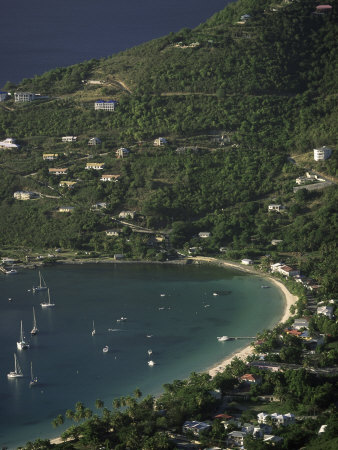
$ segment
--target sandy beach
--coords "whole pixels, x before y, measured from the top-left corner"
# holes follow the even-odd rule
[[[193,262],[200,263],[204,263],[217,264],[218,266],[231,267],[243,271],[267,278],[281,290],[284,296],[284,312],[278,323],[282,323],[288,320],[292,315],[290,312],[290,307],[298,301],[298,297],[290,293],[283,283],[273,278],[268,275],[249,266],[244,266],[240,264],[228,261],[223,261],[215,258],[203,257],[194,257],[190,258]],[[252,348],[250,344],[233,353],[223,360],[206,370],[213,378],[218,372],[222,372],[225,368],[234,358],[238,358],[244,361],[252,352]]]

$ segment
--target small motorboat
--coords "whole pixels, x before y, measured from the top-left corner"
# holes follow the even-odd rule
[[[147,352],[149,356],[153,353],[151,349],[147,349],[149,350]]]
[[[266,285],[261,285],[262,290],[263,289],[266,289],[270,287]]]
[[[220,336],[222,337],[217,337],[217,339],[219,342],[223,342],[231,339],[227,336]]]
[[[148,361],[148,366],[152,366],[151,367],[155,365],[156,364],[153,360],[149,360],[151,361]]]
[[[107,346],[105,346],[102,351],[104,352],[102,353],[107,353],[109,351],[109,347]]]

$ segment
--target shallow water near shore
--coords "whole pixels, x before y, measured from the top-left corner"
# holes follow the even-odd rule
[[[96,398],[104,399],[106,408],[111,408],[111,400],[122,395],[130,395],[137,386],[145,394],[159,394],[163,384],[187,376],[192,372],[206,369],[249,342],[245,339],[219,343],[216,336],[251,336],[277,322],[283,312],[283,294],[267,279],[233,270],[210,266],[188,266],[141,264],[91,264],[75,266],[57,266],[41,269],[49,288],[54,308],[42,309],[39,303],[47,297],[45,292],[37,294],[28,291],[38,280],[38,271],[27,270],[12,276],[0,276],[0,361],[1,365],[0,388],[1,407],[0,416],[0,445],[12,448],[38,437],[49,438],[59,435],[64,428],[53,429],[51,422],[57,415],[74,406],[75,402],[81,401],[94,411]],[[13,352],[17,352],[20,364],[26,378],[8,381],[6,374],[14,368]],[[20,319],[32,346],[27,351],[16,351],[16,344],[20,330]],[[39,377],[39,385],[29,388],[29,361],[33,361],[34,374]],[[32,337],[28,334],[32,326],[32,306],[35,306],[39,335]],[[93,319],[95,321],[96,335],[91,335]],[[150,368],[147,363],[150,358],[157,364]],[[101,352],[105,345],[109,345],[109,353]],[[147,349],[152,349],[152,356],[148,356]],[[128,320],[118,321],[122,316]],[[262,290],[261,285],[270,286]]]

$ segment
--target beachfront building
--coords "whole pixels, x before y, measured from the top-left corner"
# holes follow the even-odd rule
[[[58,154],[43,154],[43,160],[50,160],[50,161],[54,160],[58,158]]]
[[[48,170],[50,175],[66,175],[68,172],[68,168],[49,168]]]
[[[162,137],[158,137],[158,138],[154,140],[154,146],[162,146],[167,144],[167,140],[166,139]]]
[[[124,255],[122,254],[114,254],[114,260],[120,260],[124,259]]]
[[[130,152],[130,150],[126,148],[118,148],[120,149],[116,150],[116,157],[119,158],[123,158],[129,154]]]
[[[309,328],[309,322],[308,320],[304,318],[299,318],[301,319],[295,319],[293,323],[292,328],[296,330],[300,330],[304,328],[307,329]]]
[[[15,102],[30,102],[34,100],[35,100],[36,96],[34,93],[26,92],[15,92],[14,94],[14,98]]]
[[[211,425],[205,422],[203,422],[192,420],[194,421],[188,421],[184,422],[182,429],[183,433],[192,432],[195,436],[199,436],[201,432],[209,431],[211,429]]]
[[[14,142],[16,142],[15,139],[11,138],[6,138],[5,140],[1,141],[0,142],[0,148],[7,149],[19,149],[19,145]]]
[[[107,182],[117,182],[121,176],[122,175],[116,174],[103,174],[100,179],[100,181]]]
[[[76,142],[77,140],[77,136],[63,136],[62,138],[62,142]]]
[[[91,162],[92,163],[87,163],[85,169],[88,170],[103,170],[105,165],[105,163]]]
[[[239,379],[240,382],[249,385],[255,385],[260,384],[261,380],[260,378],[252,374],[248,373],[241,376]]]
[[[31,199],[39,197],[38,196],[38,194],[34,192],[28,191],[16,191],[15,193],[14,191],[13,197],[18,200],[27,200]]]
[[[322,161],[327,159],[330,158],[330,157],[332,153],[332,149],[329,148],[325,146],[322,147],[318,149],[314,149],[314,160],[317,161]]]
[[[96,110],[111,111],[109,112],[115,111],[115,109],[117,105],[118,102],[114,100],[106,100],[108,101],[102,100],[97,100],[94,104],[94,109]]]
[[[0,102],[5,101],[8,95],[8,92],[2,91],[0,91]]]
[[[94,146],[99,145],[101,144],[101,140],[100,139],[96,137],[93,137],[89,139],[88,144],[90,146]]]
[[[276,272],[289,277],[292,277],[300,275],[300,271],[284,264],[285,263],[273,263],[275,264],[271,264],[270,267],[272,273]]]
[[[242,259],[241,262],[241,264],[246,265],[252,265],[254,264],[253,260],[249,259]]]

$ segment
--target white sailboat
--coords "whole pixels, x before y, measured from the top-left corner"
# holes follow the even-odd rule
[[[147,352],[149,356],[153,353],[151,349],[147,349],[149,350]]]
[[[38,382],[38,378],[35,376],[33,374],[32,361],[31,363],[31,377],[29,385],[31,387],[37,384]]]
[[[94,320],[93,323],[92,333],[91,333],[93,337],[96,333],[95,327]]]
[[[11,372],[7,374],[7,377],[10,378],[20,378],[24,376],[22,372],[17,358],[16,353],[14,353],[14,371]]]
[[[27,349],[29,348],[29,344],[25,341],[23,329],[23,325],[21,320],[20,333],[20,341],[17,342],[17,349],[20,350]]]
[[[38,330],[36,321],[35,310],[34,305],[33,307],[33,327],[30,333],[32,334],[30,335],[35,335],[37,334],[39,330]]]
[[[156,364],[153,360],[149,360],[151,361],[148,361],[148,365],[152,367],[153,366]]]
[[[40,271],[39,272],[39,285],[37,286],[33,286],[32,290],[33,292],[33,293],[42,291],[47,290],[47,286]]]
[[[48,289],[48,302],[44,302],[40,303],[41,307],[53,307],[56,305],[53,303],[51,303],[50,296],[50,292],[48,287],[47,291]]]

